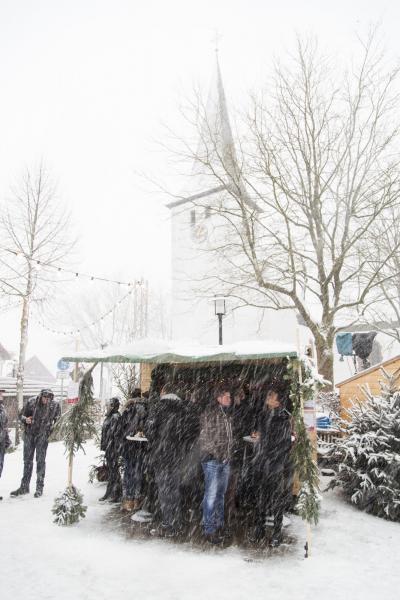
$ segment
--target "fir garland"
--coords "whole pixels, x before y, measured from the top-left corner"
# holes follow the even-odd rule
[[[319,475],[316,461],[313,456],[314,452],[313,446],[304,423],[303,408],[303,403],[316,396],[319,390],[324,384],[324,380],[314,373],[307,363],[295,359],[288,361],[288,372],[287,377],[290,381],[290,394],[296,439],[292,452],[292,459],[295,471],[299,478],[301,487],[296,508],[301,517],[309,523],[318,524],[321,497],[319,491]],[[299,369],[301,369],[303,382],[300,382]]]

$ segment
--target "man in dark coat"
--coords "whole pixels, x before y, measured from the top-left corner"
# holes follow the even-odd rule
[[[0,390],[0,478],[2,473],[4,461],[4,457],[6,449],[11,445],[11,441],[9,437],[8,430],[8,418],[4,406],[4,400],[3,396],[4,390]],[[2,496],[0,496],[0,500],[3,500]]]
[[[24,427],[24,450],[23,454],[24,464],[24,469],[20,487],[11,493],[11,496],[18,496],[28,494],[33,468],[33,462],[34,454],[36,453],[37,472],[35,498],[42,496],[45,476],[46,462],[45,462],[49,438],[56,422],[61,415],[61,411],[59,403],[55,401],[53,392],[49,389],[43,389],[38,396],[28,400],[20,413],[19,418]]]
[[[243,438],[250,435],[254,429],[253,424],[254,418],[250,407],[248,401],[245,388],[242,386],[235,390],[233,395],[232,418],[233,444],[231,463],[230,476],[226,497],[227,521],[229,528],[233,527],[233,521],[237,515],[237,510],[240,504],[241,488],[246,486],[247,473],[243,473],[244,464],[245,447],[246,443]]]
[[[151,405],[146,426],[146,435],[149,441],[149,458],[154,474],[162,517],[162,521],[160,533],[165,536],[173,536],[180,533],[182,526],[182,501],[181,494],[182,470],[185,459],[184,429],[185,421],[186,402],[173,392],[174,388],[171,384],[165,384],[161,391],[160,398]]]
[[[102,428],[101,436],[100,449],[105,452],[105,457],[108,473],[108,481],[106,491],[100,501],[104,501],[108,499],[112,502],[118,502],[122,494],[122,487],[119,469],[119,448],[118,429],[120,416],[119,409],[120,403],[119,398],[115,397],[110,399],[109,406]]]
[[[284,511],[287,507],[289,496],[287,492],[288,485],[287,476],[290,464],[290,455],[292,440],[292,421],[291,416],[284,406],[278,389],[270,388],[266,394],[264,408],[260,416],[258,431],[255,435],[257,442],[254,464],[255,479],[260,482],[255,533],[253,541],[259,542],[265,537],[266,529],[266,516],[273,516],[274,522],[271,542],[271,546],[278,546],[282,539],[282,524]]]
[[[147,414],[147,405],[148,401],[142,397],[140,388],[136,388],[133,393],[133,398],[127,401],[119,421],[120,454],[124,462],[123,487],[123,498],[122,509],[127,511],[139,509],[143,493],[144,481],[144,472],[147,454],[147,441],[133,441],[134,437],[144,438],[144,431]]]
[[[203,504],[203,526],[206,539],[213,544],[221,543],[223,539],[220,532],[224,524],[224,510],[225,496],[228,485],[230,473],[230,465],[233,449],[233,442],[232,419],[229,409],[231,402],[230,390],[225,386],[219,386],[216,390],[212,402],[201,415],[200,424],[200,439],[201,461],[204,475],[205,489]]]

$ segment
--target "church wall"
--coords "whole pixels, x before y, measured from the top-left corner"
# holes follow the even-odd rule
[[[190,204],[171,209],[172,229],[172,334],[174,339],[191,339],[203,343],[218,343],[218,322],[214,312],[213,294],[220,294],[217,282],[210,282],[209,277],[213,272],[218,272],[219,266],[214,253],[209,251],[210,243],[218,244],[218,232],[222,230],[215,214],[205,218],[206,205],[194,206]],[[227,298],[227,314],[224,320],[224,343],[247,339],[274,339],[296,343],[298,327],[294,311],[284,311],[264,310],[250,306],[234,309],[234,300]],[[207,241],[202,239],[202,226],[209,229]],[[193,210],[195,210],[196,222],[193,222]]]

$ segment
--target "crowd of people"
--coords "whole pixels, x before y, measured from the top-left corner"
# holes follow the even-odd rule
[[[199,402],[195,391],[185,388],[183,394],[174,382],[163,383],[159,393],[153,392],[150,398],[138,388],[120,413],[120,400],[112,397],[102,428],[101,444],[108,470],[107,489],[101,501],[121,502],[122,511],[139,511],[144,508],[152,514],[153,532],[163,537],[173,537],[192,532],[200,522],[204,539],[213,544],[220,544],[245,522],[251,542],[260,543],[266,539],[266,518],[273,518],[273,527],[269,542],[274,546],[281,544],[283,512],[291,506],[293,471],[290,458],[293,441],[292,420],[288,405],[287,395],[279,385],[268,385],[257,389],[257,402],[250,402],[248,388],[227,381],[216,384],[205,403]]]
[[[291,507],[293,472],[290,455],[294,438],[288,390],[284,383],[270,378],[255,384],[226,377],[219,381],[208,373],[207,380],[198,376],[195,384],[175,378],[165,379],[165,371],[155,372],[150,393],[136,389],[122,408],[119,398],[114,397],[109,402],[101,433],[101,443],[107,474],[107,486],[101,501],[121,502],[122,511],[150,514],[153,533],[166,537],[180,536],[198,531],[211,544],[221,544],[235,532],[246,530],[248,539],[256,543],[265,542],[267,517],[272,520],[272,535],[267,537],[273,546],[281,544],[283,513]],[[10,496],[29,494],[35,453],[37,468],[35,498],[42,496],[44,485],[47,447],[52,430],[60,415],[60,407],[51,391],[46,389],[26,403],[19,416],[24,429],[23,473],[20,485]],[[3,466],[4,454],[9,444],[7,416],[3,404],[0,389],[0,477]]]

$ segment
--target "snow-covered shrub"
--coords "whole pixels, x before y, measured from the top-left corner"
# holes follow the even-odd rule
[[[73,486],[72,487],[68,487],[55,499],[52,512],[55,515],[54,522],[59,525],[71,525],[79,521],[80,519],[85,517],[87,508],[83,503],[83,497],[79,490]]]
[[[329,415],[334,423],[338,420],[341,410],[340,398],[338,393],[333,391],[320,391],[317,396],[317,401],[316,401],[318,409],[325,413]]]
[[[399,389],[400,369],[391,375],[382,369],[383,377],[381,384],[381,395],[377,397],[372,396],[368,389],[364,389],[365,400],[354,404],[347,412],[349,421],[344,423],[345,435],[334,443],[331,453],[338,463],[338,471],[328,488],[340,486],[348,500],[366,512],[394,521],[400,521],[400,393]]]

